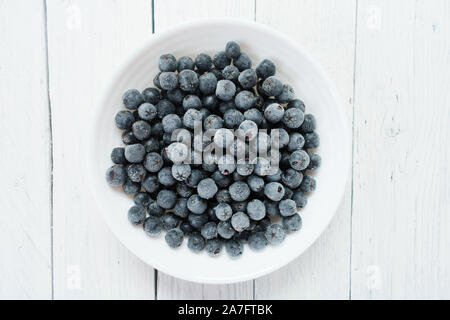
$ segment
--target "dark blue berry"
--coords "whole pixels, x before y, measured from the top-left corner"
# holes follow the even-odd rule
[[[144,192],[140,192],[136,194],[134,198],[134,202],[137,206],[138,205],[142,206],[146,208],[149,206],[152,201],[148,193]]]
[[[283,183],[283,184],[292,189],[295,189],[299,187],[302,182],[303,177],[302,173],[297,171],[293,169],[288,169],[281,174],[281,179]]]
[[[149,138],[151,134],[151,127],[149,123],[143,120],[138,120],[140,121],[136,121],[132,126],[132,131],[135,137],[139,140],[141,140],[141,141]]]
[[[217,230],[219,235],[224,239],[231,239],[235,233],[235,231],[231,225],[231,223],[228,219],[228,221],[220,221],[217,226]]]
[[[126,168],[127,175],[130,180],[134,182],[140,182],[145,178],[146,172],[145,167],[140,164],[129,164],[131,165],[127,165]]]
[[[227,241],[225,247],[227,252],[231,257],[235,258],[241,256],[243,253],[243,248],[244,250],[243,244],[236,240],[235,240],[232,239]]]
[[[232,81],[228,80],[219,80],[217,84],[216,91],[216,95],[220,100],[224,101],[228,101],[232,100],[236,92],[236,87],[234,83]]]
[[[244,90],[244,91],[239,92],[236,96],[234,101],[237,108],[241,110],[247,110],[253,107],[254,106],[255,98],[254,94],[252,92]]]
[[[242,71],[239,76],[238,79],[239,82],[242,87],[242,88],[247,89],[254,87],[257,83],[258,82],[258,78],[255,70],[251,69],[247,69],[243,71]]]
[[[272,123],[276,123],[280,122],[283,118],[285,112],[283,107],[279,104],[277,103],[273,103],[266,108],[264,112],[264,116],[267,120],[268,122]]]
[[[163,228],[166,230],[170,230],[177,227],[180,221],[178,217],[171,213],[165,213],[161,218],[163,224]]]
[[[135,118],[131,112],[129,111],[121,110],[123,111],[120,111],[116,114],[115,119],[116,126],[120,129],[125,130],[129,130],[134,122],[135,120]]]
[[[205,72],[210,70],[212,66],[212,60],[210,56],[206,54],[202,53],[201,53],[196,57],[195,62],[195,64],[197,68],[200,72]]]
[[[250,189],[248,185],[245,182],[241,181],[237,181],[232,184],[229,188],[229,192],[231,197],[234,201],[243,201],[247,200],[250,195]]]
[[[284,240],[286,236],[286,232],[283,227],[279,224],[271,224],[267,229],[265,233],[265,236],[269,243],[274,244],[272,245],[277,245],[284,241]]]
[[[277,182],[270,182],[265,186],[264,193],[266,197],[273,201],[279,201],[283,198],[285,194],[285,191],[284,186]]]
[[[299,128],[302,124],[304,120],[304,116],[303,112],[299,109],[295,108],[290,108],[285,111],[282,121],[285,126],[290,129],[295,129]]]
[[[310,160],[309,155],[303,150],[297,150],[292,153],[289,160],[291,167],[296,170],[301,171],[305,169],[309,166]]]
[[[207,222],[201,229],[201,234],[204,238],[208,240],[211,239],[216,238],[218,234],[217,229],[217,224],[214,222]]]
[[[287,103],[295,98],[295,94],[294,90],[292,86],[288,84],[284,84],[282,87],[282,90],[280,94],[276,97],[279,102],[282,103]]]
[[[226,55],[224,51],[220,51],[214,56],[213,61],[214,65],[216,69],[221,70],[223,69],[231,63],[231,59]]]
[[[211,256],[216,256],[220,254],[222,247],[222,242],[220,239],[216,238],[215,239],[211,239],[207,241],[205,248],[206,252]]]
[[[118,164],[126,164],[127,162],[126,158],[125,157],[125,148],[121,147],[116,147],[118,148],[114,148],[111,153],[111,159],[113,163]]]
[[[172,72],[162,72],[159,76],[159,83],[162,89],[167,91],[172,90],[178,87],[178,76],[176,73]]]
[[[161,94],[159,90],[155,88],[146,88],[142,93],[142,94],[144,98],[145,102],[155,105],[159,102],[161,98]]]
[[[320,139],[318,134],[314,132],[310,133],[306,133],[304,136],[305,140],[305,145],[304,147],[308,149],[313,148],[317,148],[320,144]]]
[[[206,73],[199,77],[199,91],[205,95],[210,95],[214,93],[216,89],[217,83],[217,79],[215,75],[211,73]]]
[[[235,82],[237,81],[240,73],[237,67],[230,65],[229,65],[225,67],[222,72],[222,75],[224,79],[229,80]]]
[[[164,164],[162,157],[158,153],[154,152],[151,152],[146,155],[144,163],[145,168],[150,172],[155,173],[159,171],[160,171]]]
[[[124,104],[127,109],[132,110],[136,110],[143,102],[144,104],[144,98],[142,94],[137,90],[136,89],[132,89],[125,92],[122,98]]]
[[[236,129],[245,119],[244,115],[238,110],[236,109],[230,109],[225,112],[223,119],[224,117],[224,123],[226,128],[231,129]]]
[[[178,71],[180,72],[187,69],[190,70],[194,70],[195,65],[193,60],[190,57],[184,56],[178,60]]]
[[[126,171],[123,166],[119,165],[114,165],[107,170],[106,175],[106,180],[110,185],[114,186],[118,186],[122,185],[126,182],[127,176]]]
[[[208,215],[206,214],[200,214],[190,213],[188,217],[188,220],[191,226],[198,230],[200,230],[202,226],[208,222]]]
[[[160,191],[159,192],[157,196],[157,203],[161,208],[166,209],[171,209],[175,206],[176,200],[176,193],[171,190],[164,189]]]
[[[281,81],[277,78],[273,76],[271,76],[264,80],[264,81],[261,87],[266,95],[269,96],[273,96],[277,97],[278,96],[282,93],[283,89],[283,85]]]
[[[316,128],[316,120],[314,116],[310,114],[306,114],[308,115],[305,115],[303,123],[300,128],[301,131],[305,133],[312,133]]]
[[[265,59],[263,60],[262,60],[256,68],[256,71],[259,78],[265,79],[271,76],[274,76],[276,72],[276,67],[274,63],[271,60]]]
[[[195,231],[194,227],[192,226],[191,225],[188,221],[183,221],[180,226],[180,228],[184,234],[189,234]]]
[[[294,232],[300,230],[302,226],[302,220],[300,216],[297,213],[291,216],[285,217],[284,217],[282,222],[285,229],[289,232]]]
[[[130,144],[132,145],[128,145],[125,147],[125,151],[124,153],[126,160],[132,163],[139,163],[143,161],[145,156],[145,147],[141,144]]]
[[[180,89],[186,92],[195,92],[199,86],[199,79],[197,73],[191,70],[184,70],[179,73],[178,78]]]
[[[241,51],[240,47],[238,43],[234,41],[229,41],[226,45],[225,49],[225,53],[228,58],[230,58],[235,59],[239,57],[241,53]]]
[[[193,251],[196,252],[202,251],[205,247],[205,240],[200,234],[196,233],[193,233],[189,235],[188,242],[188,248]]]
[[[192,108],[196,109],[200,109],[202,105],[201,99],[198,96],[194,95],[189,95],[185,96],[182,103],[184,110],[187,110]]]
[[[189,198],[187,204],[188,209],[193,213],[199,215],[205,212],[207,208],[207,202],[199,196],[196,194],[195,194],[190,197]]]
[[[127,179],[125,183],[122,186],[122,188],[125,193],[130,195],[138,193],[141,189],[141,185],[138,183],[134,182],[129,179]]]
[[[249,56],[245,53],[241,53],[237,59],[235,58],[233,62],[236,67],[241,71],[248,69],[250,69],[252,65],[252,62]]]
[[[151,216],[147,218],[146,218],[144,222],[143,228],[146,234],[150,236],[158,236],[161,232],[163,228],[162,222],[160,218],[155,216]]]
[[[306,193],[314,191],[316,187],[316,183],[315,179],[310,176],[305,175],[300,185],[300,190]]]
[[[175,113],[176,109],[173,103],[170,101],[166,99],[162,99],[158,104],[157,107],[158,117],[161,119],[165,117],[166,115],[170,114]]]
[[[171,54],[165,54],[159,57],[159,69],[164,72],[172,71],[176,71],[178,66],[178,64],[176,58]]]
[[[305,110],[305,106],[304,102],[298,99],[297,99],[290,101],[287,105],[287,107],[288,109],[292,108],[296,108],[300,109],[304,114]]]
[[[142,182],[142,186],[147,192],[152,193],[153,193],[159,190],[160,186],[159,185],[157,176],[151,175],[150,174],[146,176]]]
[[[131,207],[128,212],[128,218],[131,223],[135,225],[137,225],[143,223],[146,217],[146,211],[144,207],[142,206],[136,205],[132,207]]]
[[[183,232],[179,229],[174,229],[170,230],[166,233],[165,238],[166,243],[172,248],[176,248],[180,246],[181,246],[182,242],[183,242],[184,236]]]

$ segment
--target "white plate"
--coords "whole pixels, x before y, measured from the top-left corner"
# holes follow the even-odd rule
[[[122,65],[106,87],[95,114],[89,137],[86,141],[88,150],[87,169],[91,190],[105,221],[117,237],[128,249],[145,262],[164,273],[190,281],[216,284],[237,282],[257,278],[284,266],[302,254],[323,232],[331,220],[343,195],[350,166],[351,151],[349,130],[344,111],[335,89],[318,63],[302,49],[282,34],[260,24],[231,19],[209,19],[183,24],[154,35]],[[253,61],[254,66],[265,57],[274,61],[277,67],[277,76],[284,82],[289,83],[294,87],[297,97],[304,101],[308,112],[316,116],[321,142],[318,152],[322,158],[322,166],[316,176],[317,190],[309,197],[307,207],[300,212],[303,219],[303,228],[298,232],[289,234],[280,246],[269,245],[264,251],[254,252],[246,244],[243,256],[238,259],[231,259],[224,250],[219,257],[211,258],[205,252],[196,255],[187,248],[186,239],[181,247],[174,250],[166,245],[163,235],[155,239],[147,236],[140,227],[134,227],[127,221],[127,212],[133,201],[119,189],[109,187],[105,181],[105,171],[111,165],[110,154],[112,148],[121,145],[121,132],[114,126],[114,116],[122,108],[121,97],[126,90],[132,88],[142,89],[153,86],[152,81],[158,69],[157,63],[160,54],[171,53],[178,57],[185,55],[194,57],[201,52],[212,54],[223,49],[228,40],[235,40],[239,42],[243,51],[249,54]]]

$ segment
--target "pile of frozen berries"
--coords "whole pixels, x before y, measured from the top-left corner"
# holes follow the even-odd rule
[[[285,239],[287,233],[301,229],[302,220],[297,211],[307,205],[307,194],[315,190],[316,182],[310,174],[320,166],[321,157],[313,151],[319,144],[319,137],[315,131],[317,122],[312,114],[305,114],[305,104],[295,97],[293,88],[275,77],[276,65],[266,58],[253,69],[250,57],[242,52],[238,43],[231,41],[226,44],[225,51],[218,52],[214,57],[201,53],[193,60],[189,57],[176,58],[170,54],[162,55],[159,60],[159,72],[153,80],[154,87],[140,91],[133,89],[123,94],[123,103],[126,109],[118,112],[115,117],[116,126],[123,131],[122,140],[125,146],[112,149],[111,160],[115,164],[106,171],[106,181],[113,186],[121,186],[126,194],[134,195],[134,205],[128,210],[128,220],[135,225],[142,225],[145,232],[151,237],[159,236],[164,229],[166,243],[173,248],[180,247],[186,235],[188,248],[197,252],[204,249],[212,256],[219,255],[224,244],[228,254],[234,257],[241,255],[246,241],[251,249],[260,250],[269,244],[277,245]],[[205,131],[214,130],[210,138],[205,134],[195,143],[194,130],[199,123]],[[199,153],[201,161],[192,161]],[[186,141],[194,141],[192,148]],[[258,156],[251,157],[252,152]]]

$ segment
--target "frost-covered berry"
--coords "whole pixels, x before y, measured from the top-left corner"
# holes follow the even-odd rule
[[[281,81],[277,78],[273,76],[271,76],[264,80],[264,81],[261,86],[262,89],[266,95],[270,97],[272,96],[276,97],[278,96],[282,93],[283,89],[283,85]]]
[[[279,224],[273,224],[269,226],[265,232],[266,240],[267,238],[268,242],[274,245],[277,245],[283,242],[286,236],[286,232],[283,227]]]
[[[240,163],[238,162],[236,166],[236,172],[240,175],[244,177],[248,176],[252,174],[254,170],[254,164],[250,163]]]
[[[236,87],[234,83],[232,81],[228,80],[221,80],[219,81],[218,81],[215,93],[218,98],[223,101],[227,101],[232,100],[236,92]]]
[[[232,131],[228,129],[222,128],[217,130],[214,136],[213,140],[215,144],[219,147],[224,148],[226,148],[231,145],[234,141],[234,135]]]
[[[299,109],[295,108],[290,108],[292,109],[287,109],[284,114],[282,121],[283,123],[286,127],[291,129],[295,129],[299,128],[302,124],[304,120],[304,116],[303,112]]]
[[[258,134],[258,126],[253,121],[249,120],[245,120],[239,125],[238,129],[239,129],[238,133],[240,134],[237,136],[243,140],[253,141],[257,136]]]
[[[106,175],[106,182],[112,186],[118,186],[122,185],[126,182],[127,176],[126,172],[123,166],[119,165],[114,165],[107,170]]]
[[[242,88],[247,89],[254,87],[257,83],[258,82],[258,78],[255,70],[251,69],[247,69],[243,71],[242,71],[239,76],[238,79],[239,82],[242,87]]]
[[[261,113],[258,109],[254,108],[250,108],[252,109],[249,109],[244,112],[244,116],[246,120],[250,120],[254,122],[259,126],[262,122],[263,121],[263,117]]]
[[[138,114],[141,119],[145,120],[150,121],[156,118],[157,114],[157,110],[155,106],[152,104],[148,103],[144,103],[140,105],[138,109]]]
[[[235,258],[240,256],[243,254],[243,250],[244,250],[243,244],[236,240],[232,239],[227,241],[225,247],[227,252],[231,257]]]
[[[198,252],[203,250],[205,246],[205,240],[200,234],[196,233],[191,233],[193,234],[190,234],[188,239],[188,243],[187,245],[189,249],[195,252]]]
[[[158,182],[164,186],[167,187],[171,187],[176,184],[176,181],[173,176],[171,167],[166,167],[164,168],[163,168],[159,171],[157,176],[158,178]]]
[[[224,175],[228,175],[232,174],[235,170],[236,169],[236,165],[235,160],[233,156],[226,154],[228,155],[223,155],[218,161],[218,168],[221,174]]]
[[[149,123],[143,120],[139,120],[141,121],[136,121],[132,126],[132,131],[135,137],[139,140],[141,140],[141,141],[149,138],[151,134],[151,127]]]
[[[222,247],[222,242],[220,239],[216,238],[215,239],[211,239],[207,241],[205,248],[205,250],[209,255],[214,257],[220,254]]]
[[[208,240],[211,239],[216,238],[218,234],[217,231],[217,224],[214,222],[208,222],[203,226],[201,230],[201,234],[204,238]]]
[[[177,198],[175,193],[171,190],[163,189],[158,193],[157,198],[157,205],[164,209],[171,209],[175,206],[176,200]]]
[[[274,63],[271,60],[265,59],[261,61],[256,68],[256,71],[259,78],[265,79],[271,76],[274,76],[276,72],[276,67]]]
[[[128,178],[122,186],[123,191],[127,194],[132,195],[138,193],[141,189],[141,185],[138,183],[134,182],[129,179]]]
[[[162,89],[169,91],[174,89],[178,87],[178,76],[176,73],[172,72],[162,72],[159,76],[159,82]]]
[[[320,167],[321,163],[321,159],[320,155],[313,153],[309,153],[310,161],[310,162],[307,168],[308,169],[313,171],[318,169]]]
[[[292,86],[288,84],[283,84],[281,93],[276,97],[279,102],[282,103],[287,103],[295,98],[295,94],[294,90]]]
[[[254,200],[249,201],[247,207],[247,212],[251,219],[257,221],[258,221],[264,218],[266,214],[266,209],[262,201],[261,201],[257,199],[252,199]]]
[[[163,160],[160,154],[159,154],[155,152],[151,152],[146,155],[144,163],[145,169],[146,169],[150,172],[155,173],[159,171],[160,171],[164,164]]]
[[[316,148],[318,147],[320,143],[320,139],[318,134],[314,132],[310,133],[306,133],[304,136],[305,140],[305,145],[304,147],[308,149],[312,148]]]
[[[238,68],[232,65],[227,65],[222,71],[222,73],[223,79],[228,80],[235,82],[237,81],[240,73],[239,72]]]
[[[214,180],[210,178],[206,178],[208,179],[201,180],[198,185],[197,188],[197,192],[200,197],[204,199],[210,199],[214,197],[218,190],[218,188]]]
[[[120,111],[116,114],[115,119],[116,126],[120,129],[125,130],[129,130],[134,122],[135,121],[135,117],[133,115],[130,111],[123,110],[121,111]]]
[[[144,220],[143,228],[146,234],[153,237],[158,236],[161,232],[163,228],[162,222],[160,217],[152,216],[150,216]]]
[[[126,160],[132,163],[139,163],[143,161],[145,156],[145,147],[141,144],[132,144],[125,147],[125,153],[124,153]]]
[[[221,221],[226,221],[230,219],[233,213],[231,206],[226,203],[219,203],[214,209],[215,214],[217,218]]]
[[[182,103],[184,110],[187,110],[192,108],[196,109],[200,109],[202,105],[201,99],[198,96],[194,95],[186,95],[183,100]]]
[[[199,122],[201,125],[202,119],[202,115],[200,111],[196,109],[191,108],[187,110],[183,117],[183,123],[185,127],[192,129],[194,129],[196,122]]]
[[[172,176],[178,181],[184,181],[190,176],[191,172],[191,168],[189,164],[174,164],[172,167]]]
[[[234,108],[227,110],[224,114],[224,124],[226,128],[230,129],[234,129],[238,127],[240,123],[244,121],[245,119],[243,114],[238,110]]]
[[[168,231],[165,236],[165,240],[168,245],[172,248],[176,248],[180,246],[181,246],[182,243],[184,238],[184,234],[183,233],[180,229],[176,228]]]
[[[265,236],[264,232],[254,232],[249,235],[248,242],[250,248],[258,251],[263,249],[267,246],[268,242]]]
[[[303,178],[303,174],[300,172],[296,170],[292,169],[288,169],[281,174],[281,179],[283,183],[283,184],[292,189],[295,189],[299,187],[301,183]]]
[[[300,230],[302,226],[302,220],[300,216],[297,213],[291,216],[285,217],[284,217],[282,221],[284,227],[288,232],[292,232]]]
[[[171,71],[176,71],[178,66],[178,64],[176,58],[171,54],[165,54],[161,56],[160,56],[158,65],[160,70],[164,72]]]
[[[207,208],[207,202],[198,195],[196,194],[195,194],[190,197],[189,198],[187,204],[188,209],[193,213],[197,214],[201,214],[205,212]]]
[[[278,103],[274,103],[272,104],[271,104],[265,109],[264,114],[265,118],[271,123],[276,123],[280,122],[283,118],[285,111],[283,107],[279,104]]]
[[[179,116],[175,114],[168,114],[162,119],[162,123],[164,131],[167,133],[171,133],[178,129],[182,127],[182,122]]]
[[[240,45],[236,42],[234,41],[230,41],[226,44],[225,51],[226,55],[230,58],[235,59],[239,57],[241,53]]]
[[[190,57],[184,56],[178,60],[178,71],[180,72],[187,69],[190,70],[194,70],[195,64],[193,60]]]
[[[310,159],[308,154],[303,150],[297,150],[292,153],[289,159],[290,164],[292,168],[296,170],[301,171],[307,168],[310,162]]]
[[[281,184],[277,182],[270,182],[265,186],[264,193],[266,197],[273,201],[279,201],[283,198],[285,194],[285,190],[282,184]]]
[[[243,201],[247,200],[250,195],[250,189],[248,185],[245,182],[241,181],[237,181],[232,184],[229,188],[230,195],[233,200],[236,201]]]
[[[249,91],[243,90],[237,94],[234,101],[237,108],[241,110],[247,110],[251,109],[254,105],[255,101],[255,97],[253,93]]]
[[[140,182],[145,178],[146,172],[145,167],[140,164],[129,164],[131,165],[127,165],[126,168],[127,175],[130,180],[134,182]]]
[[[214,115],[209,115],[204,121],[203,126],[205,131],[211,129],[219,129],[223,127],[223,120],[219,116],[212,114]]]
[[[177,217],[172,213],[165,213],[161,218],[163,224],[163,228],[166,230],[170,230],[177,227],[179,223],[180,219]]]
[[[247,178],[247,182],[249,186],[252,191],[257,193],[263,191],[265,186],[265,184],[264,179],[256,175],[252,175]]]
[[[235,231],[231,225],[231,223],[228,219],[228,221],[221,221],[219,222],[217,227],[218,233],[223,239],[231,239],[235,233]]]
[[[174,163],[181,163],[187,159],[188,159],[189,152],[188,147],[184,144],[180,142],[174,142],[167,147],[166,150],[167,157]]]
[[[302,149],[305,143],[305,139],[304,138],[301,134],[297,132],[294,132],[289,135],[289,142],[287,146],[288,151],[291,152]]]
[[[136,110],[143,102],[144,104],[144,98],[142,94],[137,90],[136,89],[132,89],[127,91],[126,91],[122,97],[123,103],[126,108],[130,110]]]
[[[194,92],[199,86],[199,80],[198,75],[195,71],[187,69],[186,70],[182,70],[178,75],[179,88],[185,92]]]
[[[306,176],[304,176],[299,189],[305,193],[314,191],[316,187],[316,183],[315,179],[310,176],[304,175]]]
[[[159,190],[159,184],[157,176],[149,174],[148,174],[141,183],[143,188],[148,192],[151,193],[153,193]]]
[[[231,218],[231,224],[235,231],[240,232],[244,231],[245,230],[249,227],[250,223],[250,220],[248,216],[243,212],[236,212]]]
[[[199,77],[199,89],[202,94],[206,95],[210,95],[214,93],[216,89],[217,83],[217,79],[215,75],[211,73],[207,73],[202,75]]]
[[[288,199],[284,199],[286,200],[281,200],[279,203],[279,211],[281,215],[281,216],[286,217],[296,214],[297,210],[296,202],[294,200]]]
[[[236,67],[241,71],[251,68],[252,64],[251,58],[245,53],[241,53],[237,59],[235,58],[233,62]]]
[[[301,110],[304,114],[305,110],[305,105],[303,101],[298,99],[295,99],[291,101],[287,104],[287,109],[293,108],[297,108]]]
[[[146,211],[144,207],[142,206],[136,205],[132,207],[131,207],[128,212],[128,219],[132,224],[137,225],[143,223],[146,217]]]

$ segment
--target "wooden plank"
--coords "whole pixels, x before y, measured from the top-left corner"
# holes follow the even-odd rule
[[[0,299],[51,299],[51,232],[50,225],[51,209],[50,205],[51,175],[51,133],[49,120],[44,7],[42,1],[33,1],[21,0],[0,2],[0,38],[2,42],[0,53],[0,124],[4,137],[1,141],[0,165],[2,169],[2,191],[0,195],[0,202],[2,206],[0,217],[0,253],[1,257],[0,270]]]
[[[232,17],[251,20],[254,19],[254,0],[217,0],[213,1],[205,0],[188,1],[178,0],[155,0],[155,31],[157,32],[173,25],[183,22],[193,20],[198,18],[225,17]],[[158,271],[158,299],[252,299],[253,295],[253,288],[252,281],[230,285],[207,285],[197,284],[177,279],[162,273]]]
[[[450,215],[450,132],[449,123],[450,45],[450,2],[445,0],[389,1],[359,0],[357,47],[355,114],[354,195],[352,257],[352,297],[356,299],[435,299],[450,298],[450,257],[448,253],[450,242]]]
[[[352,114],[354,47],[356,9],[354,0],[324,0],[320,1],[296,0],[268,1],[256,0],[256,21],[270,26],[283,32],[301,45],[317,58],[324,67],[337,87],[348,111],[349,120],[351,124]],[[347,299],[349,294],[350,234],[350,213],[351,187],[349,182],[346,194],[336,215],[328,229],[310,249],[298,259],[279,271],[255,281],[255,298],[260,299]]]
[[[50,93],[52,104],[54,136],[54,260],[55,298],[60,299],[98,298],[107,299],[154,299],[154,270],[137,259],[120,244],[104,224],[88,188],[86,177],[82,174],[85,146],[82,138],[85,133],[88,118],[109,76],[120,62],[152,32],[151,0],[134,0],[132,5],[127,0],[104,0],[100,1],[80,0],[67,1],[51,0],[48,4],[48,29],[50,72]]]

